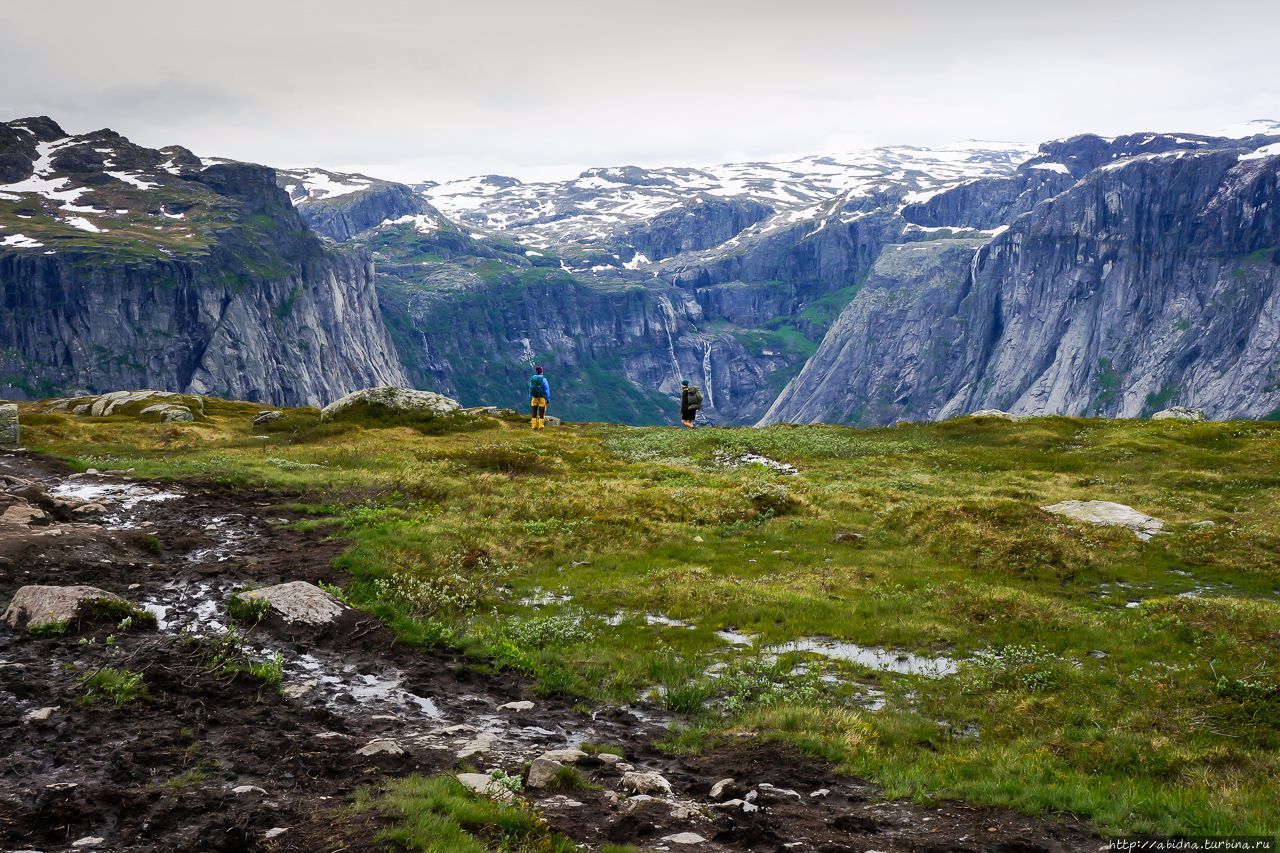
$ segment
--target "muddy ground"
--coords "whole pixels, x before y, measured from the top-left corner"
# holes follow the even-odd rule
[[[673,795],[634,798],[619,790],[623,768],[590,757],[579,767],[601,790],[557,793],[527,789],[552,826],[592,849],[608,842],[633,844],[642,849],[724,851],[1066,851],[1099,849],[1100,840],[1075,821],[1032,819],[1005,811],[950,804],[930,809],[881,799],[872,785],[842,776],[784,746],[740,738],[697,756],[668,756],[653,747],[669,722],[655,708],[602,707],[587,715],[571,699],[535,697],[526,681],[448,652],[405,647],[373,619],[358,614],[327,633],[253,631],[243,651],[258,660],[279,653],[286,669],[281,691],[219,666],[215,655],[229,625],[225,600],[239,587],[297,580],[343,583],[331,563],[344,547],[324,532],[299,532],[286,505],[298,497],[196,482],[147,484],[120,473],[74,475],[54,460],[28,453],[0,454],[0,511],[15,504],[42,510],[47,518],[0,526],[0,603],[23,584],[91,584],[143,605],[158,618],[158,630],[121,632],[111,625],[87,626],[79,634],[40,638],[0,625],[0,779],[0,847],[6,850],[269,851],[384,850],[375,837],[383,816],[353,814],[346,808],[357,790],[391,775],[499,768],[515,773],[545,751],[589,742],[619,746],[635,771],[656,771],[672,783]],[[84,675],[104,666],[142,671],[149,698],[122,705],[84,701]],[[402,752],[364,755],[360,751],[377,739],[391,739]],[[717,807],[722,800],[751,797],[755,810]],[[713,800],[711,786],[726,777],[738,780]],[[664,839],[691,832],[704,841],[688,845]],[[518,701],[534,702],[531,711],[502,708]],[[87,501],[101,505],[85,513],[72,508]]]

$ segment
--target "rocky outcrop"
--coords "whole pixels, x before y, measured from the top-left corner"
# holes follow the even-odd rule
[[[28,585],[18,589],[1,617],[0,621],[14,628],[25,628],[30,631],[69,627],[89,619],[99,617],[106,621],[118,621],[129,616],[148,617],[144,612],[115,594],[88,585],[60,586]],[[150,617],[150,625],[154,627],[154,619]]]
[[[331,420],[356,407],[379,408],[390,411],[431,416],[447,415],[461,410],[461,405],[455,400],[436,393],[396,387],[383,386],[355,391],[324,407],[321,412],[321,421]]]
[[[1166,524],[1162,520],[1142,513],[1126,505],[1108,501],[1098,500],[1083,501],[1069,500],[1043,507],[1043,511],[1094,524],[1125,527],[1133,531],[1139,539],[1146,540],[1162,532]]]
[[[303,581],[293,581],[266,587],[243,591],[234,596],[240,607],[247,607],[251,610],[258,608],[281,619],[286,623],[310,626],[329,626],[350,610],[331,595],[313,584]]]
[[[707,249],[721,244],[775,212],[773,208],[761,202],[749,199],[725,199],[712,196],[698,196],[686,203],[654,216],[632,230],[623,240],[633,245],[636,251],[654,262],[682,253]]]
[[[1280,329],[1280,157],[1222,142],[1119,157],[1098,153],[1092,143],[1071,162],[1103,163],[1067,190],[1036,205],[987,244],[953,241],[886,249],[866,285],[827,334],[816,354],[770,409],[763,422],[833,420],[867,424],[950,416],[984,407],[1019,413],[1139,417],[1174,404],[1202,408],[1209,417],[1265,417],[1280,407],[1280,369],[1274,357]],[[1119,153],[1129,153],[1137,143],[1126,138]]]

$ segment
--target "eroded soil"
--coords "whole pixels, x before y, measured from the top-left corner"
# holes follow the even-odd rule
[[[358,789],[388,776],[498,768],[516,773],[544,751],[589,742],[619,746],[634,770],[659,772],[674,786],[672,797],[629,797],[618,789],[623,768],[591,757],[578,766],[601,790],[558,792],[527,790],[554,827],[594,850],[606,842],[629,843],[646,850],[765,851],[1096,851],[1101,841],[1076,822],[1027,818],[1010,812],[951,804],[930,808],[880,800],[873,786],[835,773],[787,747],[740,737],[697,756],[668,756],[651,746],[665,734],[666,719],[654,708],[599,708],[587,715],[569,699],[536,697],[523,679],[449,652],[402,646],[376,620],[360,614],[321,634],[257,629],[245,641],[258,660],[279,654],[284,665],[282,692],[218,667],[215,655],[229,625],[225,600],[237,588],[296,580],[342,584],[331,563],[344,546],[322,532],[300,532],[285,505],[297,497],[200,483],[145,483],[121,475],[75,476],[54,460],[18,452],[0,456],[0,474],[38,486],[35,492],[8,482],[6,501],[44,509],[46,519],[0,527],[0,602],[24,584],[91,584],[143,605],[160,621],[157,631],[122,631],[105,624],[72,636],[40,637],[0,626],[0,835],[4,850],[291,851],[388,849],[374,839],[383,817],[352,814],[345,808]],[[84,701],[83,678],[104,665],[143,672],[149,698],[122,705]],[[400,754],[360,751],[378,739],[394,740]],[[48,500],[59,495],[65,504],[94,501],[102,508],[86,514]],[[754,811],[718,805],[751,794]],[[726,777],[737,780],[713,801],[710,789]],[[680,833],[695,833],[700,845],[663,840]],[[503,709],[502,705],[533,701],[532,710]]]

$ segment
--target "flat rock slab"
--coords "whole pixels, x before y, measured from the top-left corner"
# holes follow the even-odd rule
[[[1006,411],[995,409],[983,409],[972,412],[967,416],[975,418],[996,418],[1016,422],[1023,420],[1021,416]]]
[[[1203,410],[1180,406],[1177,406],[1154,413],[1151,417],[1152,420],[1176,420],[1192,422],[1198,422],[1205,421],[1206,417]]]
[[[462,410],[461,404],[451,398],[432,392],[388,386],[382,386],[352,392],[323,408],[321,412],[321,420],[326,421],[357,404],[363,403],[367,405],[383,407],[390,410],[429,415],[444,415]]]
[[[1145,541],[1162,532],[1166,522],[1142,513],[1129,506],[1109,501],[1095,500],[1087,501],[1069,500],[1055,504],[1041,507],[1044,511],[1078,520],[1100,525],[1121,526],[1130,529],[1141,539]]]
[[[28,630],[50,625],[68,623],[84,615],[85,610],[92,602],[105,601],[125,605],[126,601],[113,593],[88,585],[57,586],[27,585],[20,588],[15,594],[0,620],[14,628],[25,626]]]
[[[476,793],[504,803],[514,802],[514,794],[507,788],[500,784],[488,775],[479,773],[459,773],[456,778],[467,788]]]
[[[331,624],[346,613],[349,609],[331,595],[313,584],[303,581],[294,581],[238,593],[241,599],[249,601],[261,600],[267,602],[270,611],[291,623],[319,626]]]

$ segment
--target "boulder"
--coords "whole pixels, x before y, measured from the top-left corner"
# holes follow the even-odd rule
[[[661,839],[668,844],[689,845],[701,845],[706,843],[706,839],[699,835],[693,832],[683,832],[666,836]]]
[[[116,414],[159,414],[164,421],[193,421],[196,413],[204,415],[204,402],[201,396],[146,389],[109,392],[101,395],[54,400],[45,411],[50,413],[67,412],[94,417],[104,417]],[[176,413],[169,415],[170,410]]]
[[[140,410],[139,416],[154,414],[160,415],[161,421],[166,423],[175,422],[191,422],[195,420],[194,416],[189,408],[185,406],[165,403],[148,406]]]
[[[0,515],[0,526],[27,526],[35,523],[47,521],[49,516],[42,510],[25,503],[17,503],[9,506]]]
[[[293,581],[262,588],[244,591],[236,594],[243,601],[265,601],[270,612],[291,623],[319,626],[331,624],[350,610],[331,595],[313,584],[303,581]]]
[[[105,603],[118,606],[122,610],[130,608],[128,602],[113,593],[88,585],[58,586],[28,585],[17,590],[0,620],[14,628],[26,627],[28,630],[71,623],[88,615],[91,607],[96,604]]]
[[[622,789],[638,794],[657,794],[668,795],[672,794],[671,783],[658,773],[650,771],[630,771],[623,774],[621,782]]]
[[[544,420],[547,426],[556,427],[562,425],[562,421],[560,418],[548,415]]]
[[[572,765],[577,763],[586,757],[587,753],[579,749],[569,748],[546,751],[539,757],[567,765]]]
[[[525,783],[528,788],[543,788],[553,783],[557,775],[565,766],[559,762],[545,757],[538,757],[530,765]]]
[[[1203,410],[1179,406],[1176,406],[1157,412],[1151,416],[1151,420],[1176,420],[1192,422],[1204,421],[1206,417]]]
[[[268,410],[257,413],[252,420],[252,424],[258,426],[280,419],[285,415],[282,411],[274,410]]]
[[[358,404],[385,408],[394,411],[432,416],[445,415],[460,411],[462,407],[457,401],[433,392],[387,386],[382,386],[353,392],[342,397],[322,409],[321,420],[327,421]]]
[[[18,406],[13,403],[0,404],[0,447],[20,447],[20,430]]]
[[[1162,520],[1142,513],[1126,505],[1108,501],[1096,500],[1087,501],[1069,500],[1040,508],[1048,512],[1093,524],[1121,526],[1130,529],[1141,539],[1145,541],[1162,532],[1165,524]]]

